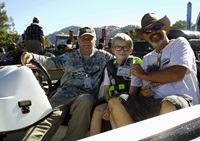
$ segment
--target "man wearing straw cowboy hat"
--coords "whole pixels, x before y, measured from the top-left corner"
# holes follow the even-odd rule
[[[199,90],[198,81],[196,76],[197,72],[195,61],[195,55],[188,42],[185,38],[181,37],[175,39],[169,40],[167,36],[169,32],[170,28],[170,21],[167,16],[160,18],[154,13],[148,13],[144,15],[141,21],[142,28],[135,29],[137,35],[147,41],[153,46],[154,50],[143,57],[143,61],[142,66],[134,64],[132,70],[132,74],[143,80],[143,86],[141,92],[137,95],[122,94],[119,98],[112,97],[108,102],[109,108],[113,119],[118,127],[124,126],[129,124],[159,115],[174,111],[183,108],[200,103]]]

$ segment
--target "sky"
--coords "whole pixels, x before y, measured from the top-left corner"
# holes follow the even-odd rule
[[[8,17],[12,17],[14,21],[15,25],[15,30],[19,33],[17,34],[22,34],[28,25],[30,25],[34,16],[38,17],[40,21],[40,24],[43,28],[44,34],[47,35],[55,32],[67,27],[72,26],[86,26],[99,27],[108,26],[112,25],[122,27],[128,25],[136,25],[141,26],[141,19],[146,13],[153,12],[157,14],[161,18],[166,15],[168,16],[171,21],[171,24],[173,24],[177,21],[182,20],[186,21],[187,17],[187,6],[190,1],[192,5],[192,15],[191,22],[195,24],[198,16],[200,12],[200,0],[151,0],[153,1],[145,0],[82,0],[16,0],[0,0],[0,3],[5,2],[4,10],[6,10]]]

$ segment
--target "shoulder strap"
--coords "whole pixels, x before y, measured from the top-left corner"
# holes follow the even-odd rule
[[[133,63],[135,57],[133,56],[129,56],[126,60],[124,64],[125,66],[130,67],[131,67],[131,66]]]
[[[115,70],[113,69],[117,67],[116,66],[115,63],[114,65],[115,59],[112,59],[110,60],[106,63],[106,67],[109,75],[110,77],[111,73],[112,75]]]

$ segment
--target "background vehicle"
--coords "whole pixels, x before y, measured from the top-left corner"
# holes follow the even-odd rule
[[[57,34],[56,36],[55,45],[53,46],[51,46],[45,50],[48,52],[52,52],[51,53],[57,56],[58,55],[64,54],[66,52],[70,52],[77,48],[78,48],[77,41],[77,37],[76,35],[64,34]]]
[[[139,57],[142,59],[144,55],[152,51],[153,51],[153,47],[148,42],[144,41],[137,41],[139,42],[135,42],[133,46],[133,50],[132,55]]]

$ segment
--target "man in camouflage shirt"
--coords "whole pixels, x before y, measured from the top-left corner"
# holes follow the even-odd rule
[[[29,52],[24,53],[21,57],[21,61],[23,65],[27,64],[33,58],[43,64],[46,69],[61,69],[65,72],[61,80],[61,86],[50,100],[51,105],[54,109],[52,116],[39,124],[29,136],[24,137],[24,140],[33,141],[35,140],[50,141],[55,132],[62,122],[68,110],[71,116],[68,125],[68,129],[65,136],[62,140],[73,141],[84,138],[89,128],[91,117],[93,107],[95,103],[95,98],[99,90],[101,77],[103,73],[104,68],[106,64],[109,59],[113,58],[113,55],[103,50],[99,50],[95,48],[96,40],[96,34],[93,28],[89,27],[83,27],[85,28],[80,28],[78,42],[80,48],[72,53],[68,52],[60,56],[56,57],[48,57],[27,53]]]

